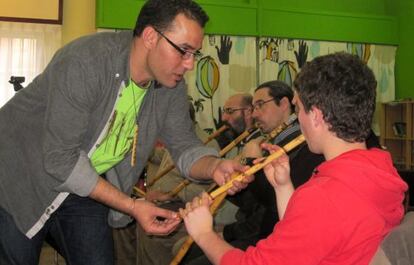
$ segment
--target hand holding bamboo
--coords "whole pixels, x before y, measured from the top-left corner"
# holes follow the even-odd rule
[[[217,205],[214,211],[219,206],[226,196],[228,191],[233,185],[233,181],[242,181],[246,175],[251,175],[263,168],[268,164],[282,155],[290,151],[305,141],[304,135],[300,135],[294,139],[279,150],[265,158],[265,160],[253,166],[241,174],[235,175],[232,177],[231,181],[211,192],[210,196],[214,201],[209,210],[212,212],[213,205]],[[181,247],[179,251],[172,261],[171,261],[170,265],[178,265],[187,252],[191,245],[194,241],[189,235],[186,240]]]
[[[188,251],[194,241],[192,237],[191,236],[187,236],[185,241],[180,248],[176,255],[171,262],[170,265],[178,265]],[[228,193],[222,193],[221,195],[216,198],[210,206],[210,212],[213,216],[217,210],[224,200],[227,194]]]
[[[153,184],[176,167],[175,166],[174,164],[171,164],[156,175],[151,181],[147,183],[148,187],[152,186]],[[203,144],[205,145],[218,136],[223,132],[229,128],[227,125],[222,125],[218,130],[211,134]],[[226,154],[228,152],[227,150]]]

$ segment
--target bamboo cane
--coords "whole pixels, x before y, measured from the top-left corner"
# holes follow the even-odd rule
[[[286,122],[283,123],[279,126],[270,132],[261,143],[268,141],[276,137],[282,132],[290,126],[297,118],[296,114],[291,114]]]
[[[219,152],[219,156],[221,157],[223,156],[238,144],[251,134],[254,133],[257,129],[256,130],[252,130],[248,131],[247,130],[241,134],[229,144],[225,147]],[[177,195],[179,191],[180,191],[187,186],[190,182],[186,180],[184,180],[176,186],[176,187],[172,190],[176,192],[169,192],[169,194],[173,196]],[[150,182],[153,183],[159,179],[159,178],[154,181]],[[156,177],[154,179],[158,177],[156,175]],[[164,173],[164,170],[163,172],[160,173]],[[165,174],[168,173],[167,171]],[[220,127],[219,131],[221,129]]]
[[[158,174],[149,182],[147,184],[148,187],[152,186],[153,184],[176,167],[174,166],[176,165],[172,164],[162,170],[159,174]]]
[[[180,248],[180,249],[177,254],[171,262],[170,265],[178,265],[181,261],[191,246],[194,241],[192,237],[188,235],[185,241]],[[214,200],[210,207],[210,211],[213,216],[217,210],[224,200],[227,195],[227,193],[222,193]]]
[[[247,130],[242,133],[226,146],[219,152],[219,156],[222,157],[238,144],[244,139],[248,136],[252,133]]]
[[[223,132],[229,128],[227,125],[224,125],[219,128],[219,129],[214,132],[204,141],[204,145],[205,145],[211,141],[215,138],[217,137]]]
[[[137,123],[134,128],[134,134],[132,146],[131,162],[130,163],[132,167],[134,167],[136,163],[136,158],[137,146],[138,134],[139,130],[138,125]]]
[[[247,175],[252,175],[280,156],[292,150],[299,145],[305,141],[304,135],[300,135],[285,145],[279,150],[265,158],[265,160],[253,166],[244,172],[240,174],[234,175],[230,181],[210,193],[210,197],[214,200],[213,204],[217,200],[224,200],[225,196],[227,195],[227,191],[233,186],[233,181],[242,181]],[[194,240],[189,236],[185,242],[182,246],[179,251],[170,264],[171,265],[176,265],[180,262],[187,252]]]
[[[255,132],[253,130],[249,131],[246,130],[230,143],[219,152],[219,157],[222,157],[249,135],[253,132]],[[171,165],[167,167],[154,177],[151,181],[147,183],[148,187],[152,186],[153,184],[176,167],[173,163],[172,165]],[[221,129],[225,126],[223,126],[218,129],[218,130],[222,130],[223,133],[224,129]]]
[[[265,158],[265,160],[260,163],[254,165],[247,170],[245,172],[235,176],[228,182],[210,193],[210,195],[213,199],[217,197],[219,195],[224,192],[226,192],[233,186],[233,182],[236,181],[241,181],[246,177],[244,176],[252,175],[264,167],[275,159],[286,153],[290,151],[305,141],[305,139],[303,135],[299,135],[299,136],[295,138],[291,141],[285,145],[281,149],[270,155]]]
[[[137,196],[143,198],[145,198],[146,194],[146,192],[142,190],[137,187],[134,186],[133,189],[133,193]]]
[[[179,183],[174,189],[169,192],[168,191],[168,195],[170,195],[172,197],[176,196],[179,192],[189,184],[190,184],[190,180],[186,179],[185,180]]]

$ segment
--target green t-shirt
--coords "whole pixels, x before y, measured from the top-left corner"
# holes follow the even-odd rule
[[[131,149],[136,125],[136,118],[137,114],[147,90],[138,86],[130,79],[129,85],[123,89],[116,103],[114,114],[111,118],[110,125],[108,129],[107,134],[92,155],[90,159],[93,166],[98,174],[102,174],[120,162]]]

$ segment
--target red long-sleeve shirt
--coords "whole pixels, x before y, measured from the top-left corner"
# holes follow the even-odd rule
[[[337,265],[360,264],[368,264],[385,235],[394,227],[399,224],[403,216],[403,208],[402,203],[407,186],[401,179],[392,164],[391,158],[387,152],[377,149],[356,150],[345,153],[331,160],[322,163],[317,169],[310,180],[294,192],[287,206],[284,218],[276,225],[272,234],[267,238],[259,242],[256,247],[250,247],[244,252],[237,249],[228,252],[221,258],[221,264],[244,264],[248,265],[257,264],[311,265],[315,264],[322,265],[333,264]]]

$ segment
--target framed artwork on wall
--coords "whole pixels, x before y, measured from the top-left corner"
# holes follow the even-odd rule
[[[12,1],[0,1],[0,21],[22,22],[31,23],[59,24],[62,24],[63,4],[63,0],[16,0]]]

